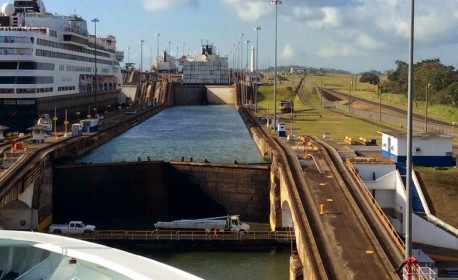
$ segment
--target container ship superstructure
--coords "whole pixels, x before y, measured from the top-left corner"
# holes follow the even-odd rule
[[[122,87],[122,80],[120,64],[123,58],[123,52],[116,51],[116,40],[115,36],[98,37],[89,34],[86,20],[76,14],[67,16],[51,14],[47,12],[42,0],[21,0],[2,5],[0,17],[0,124],[9,127],[11,131],[24,131],[28,127],[33,126],[39,115],[43,114],[56,115],[61,123],[66,115],[69,121],[84,117],[89,114],[100,113],[110,108],[117,107],[118,97]]]

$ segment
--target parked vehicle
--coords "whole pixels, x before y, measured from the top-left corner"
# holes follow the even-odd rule
[[[86,225],[81,221],[71,221],[67,224],[53,224],[49,226],[49,232],[52,233],[73,234],[77,234],[90,233],[94,232],[96,227],[93,225]]]
[[[223,231],[230,231],[240,233],[244,233],[249,231],[250,227],[249,225],[240,221],[239,215],[228,215],[226,216],[214,217],[210,218],[196,219],[189,219],[177,220],[169,222],[158,222],[153,225],[158,229],[177,229],[188,230]]]

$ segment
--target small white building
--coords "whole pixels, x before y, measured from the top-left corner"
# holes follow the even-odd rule
[[[42,143],[48,135],[47,130],[48,132],[48,127],[43,125],[36,125],[32,127],[27,129],[28,130],[32,132],[32,142],[35,143]]]
[[[4,130],[10,129],[8,127],[0,125],[0,144],[4,139]]]
[[[452,166],[453,160],[453,154],[452,137],[448,135],[439,134],[428,132],[417,132],[412,134],[412,163],[416,165],[425,166]],[[407,155],[407,133],[391,131],[389,132],[378,132],[382,134],[382,155],[393,160],[396,163],[406,163]]]

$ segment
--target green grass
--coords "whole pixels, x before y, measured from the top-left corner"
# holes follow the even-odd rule
[[[420,167],[414,167],[414,169],[418,174],[424,186],[424,192],[429,202],[431,212],[437,217],[454,226],[454,227],[458,227],[458,203],[456,203],[458,196],[458,168],[451,167],[446,170],[435,170],[434,168]]]
[[[361,136],[375,139],[381,144],[381,135],[376,132],[387,127],[394,129],[404,129],[388,123],[369,122],[336,110],[322,108],[321,101],[312,88],[303,87],[308,101],[304,105],[297,97],[294,103],[295,109],[293,121],[293,135],[312,135],[320,137],[326,132],[330,133],[331,137],[335,139],[343,139],[346,135],[355,138]],[[436,216],[450,224],[458,227],[458,191],[458,168],[450,168],[446,170],[436,170],[432,168],[414,167],[419,173],[425,186],[431,209]],[[342,91],[348,90],[347,86],[351,80],[348,75],[328,75],[324,76],[307,76],[305,81],[320,84],[323,80],[323,86],[331,86]],[[273,87],[269,82],[259,88],[259,99],[258,108],[265,111],[269,107],[269,113],[273,114]],[[431,105],[428,111],[428,116],[439,119],[448,118],[458,123],[458,110],[447,106]],[[405,108],[407,103],[404,95],[383,93],[383,102],[390,105]],[[377,91],[361,90],[365,87],[358,82],[356,91],[352,91],[352,94],[378,101]],[[278,85],[277,90],[277,102],[284,98],[288,98],[290,93],[286,87],[291,87],[291,82],[286,82]],[[291,128],[290,113],[278,116],[285,121],[288,135]],[[424,111],[424,104],[418,102],[415,111],[420,114]],[[293,88],[298,84],[300,77],[294,77]],[[314,117],[309,114],[316,114]],[[280,113],[279,108],[276,113]],[[264,113],[260,112],[258,116]],[[458,143],[455,138],[454,142]]]
[[[326,109],[321,106],[321,100],[312,88],[303,87],[306,93],[307,103],[303,105],[298,97],[295,98],[294,103],[295,110],[293,114],[293,119],[292,126],[294,135],[311,135],[320,137],[325,133],[330,133],[330,136],[335,139],[343,139],[346,135],[354,138],[361,137],[376,139],[379,143],[381,140],[381,136],[378,132],[380,128],[379,124],[362,120],[338,110],[330,109]],[[258,107],[261,112],[257,114],[262,117],[268,109],[269,115],[273,114],[273,85],[264,85],[259,88],[258,99],[259,97]],[[280,100],[288,98],[291,95],[287,88],[291,86],[290,82],[285,84],[279,84],[277,88],[277,105]],[[287,129],[287,133],[291,135],[291,113],[282,114],[277,106],[277,114],[279,119],[285,122]],[[390,124],[382,124],[385,126],[390,126]],[[299,80],[293,86],[294,89]],[[394,129],[399,128],[391,125]]]

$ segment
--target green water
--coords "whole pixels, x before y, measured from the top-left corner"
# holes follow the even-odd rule
[[[243,279],[252,280],[289,280],[289,248],[263,249],[249,249],[245,250],[237,249],[182,249],[184,250],[166,248],[168,249],[143,251],[136,253],[183,270],[207,280],[239,280]]]

